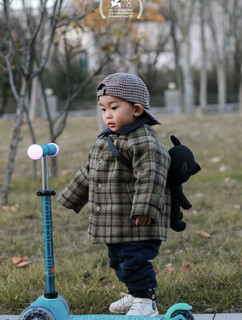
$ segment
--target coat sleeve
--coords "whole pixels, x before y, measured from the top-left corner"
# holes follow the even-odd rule
[[[80,213],[79,212],[88,201],[88,197],[89,175],[89,166],[88,162],[82,166],[75,176],[65,188],[61,193],[57,199],[63,206],[69,209],[73,209],[76,213]]]
[[[134,185],[134,192],[131,215],[132,218],[137,215],[145,215],[151,217],[155,222],[160,214],[161,216],[165,203],[165,194],[166,190],[167,176],[170,164],[170,157],[168,152],[161,142],[157,139],[151,139],[151,136],[144,139],[138,139],[133,147],[133,172],[135,180]]]

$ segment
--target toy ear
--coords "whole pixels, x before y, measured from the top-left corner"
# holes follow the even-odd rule
[[[174,146],[181,145],[181,144],[178,138],[176,138],[173,134],[170,138],[172,142],[174,145]]]

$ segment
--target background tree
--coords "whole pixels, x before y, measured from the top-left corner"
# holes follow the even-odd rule
[[[225,106],[227,98],[226,89],[226,31],[226,27],[227,21],[224,10],[222,2],[219,0],[212,1],[214,2],[209,1],[208,6],[208,13],[209,23],[211,30],[213,43],[214,45],[215,59],[217,74],[218,98],[219,109],[221,113],[225,110]],[[215,11],[216,13],[216,19],[214,19]],[[220,32],[217,31],[219,27]]]
[[[242,2],[238,0],[226,1],[224,0],[224,6],[227,13],[228,13],[230,30],[231,41],[230,42],[234,43],[233,53],[233,57],[234,65],[233,63],[234,73],[234,91],[238,93],[239,107],[239,111],[242,115],[242,63],[241,59],[242,53],[242,32],[241,34],[242,26]]]
[[[169,1],[169,11],[168,15],[171,27],[170,34],[172,40],[174,57],[175,73],[175,81],[177,85],[179,91],[179,95],[180,109],[183,113],[185,109],[184,104],[184,93],[183,78],[182,69],[180,65],[180,48],[178,38],[177,39],[178,29],[176,11],[176,3],[170,0]]]
[[[106,63],[106,61],[101,61],[101,65],[96,65],[95,70],[90,70],[88,71],[86,67],[81,65],[81,57],[86,54],[86,49],[82,43],[83,30],[85,26],[82,21],[96,8],[96,4],[85,1],[81,3],[74,1],[66,5],[65,10],[65,18],[60,21],[57,25],[56,30],[54,47],[52,51],[51,62],[44,72],[40,73],[38,77],[40,85],[43,102],[49,126],[49,134],[51,142],[56,143],[58,138],[62,133],[66,125],[69,112],[72,106],[73,102],[94,78]],[[57,75],[56,71],[59,70],[59,79],[61,79],[61,97],[65,103],[59,108],[58,114],[53,116],[50,111],[50,107],[46,93],[46,90],[50,84],[48,79],[53,71],[52,65],[55,65],[55,78]],[[57,157],[51,159],[50,166],[52,176],[57,176],[58,172]],[[38,62],[40,58],[36,51],[35,58]],[[73,38],[72,33],[80,35]],[[56,77],[51,86],[53,88]]]
[[[180,48],[180,63],[182,71],[183,78],[184,96],[184,110],[187,114],[192,111],[194,104],[194,95],[193,80],[191,64],[191,42],[190,33],[192,21],[193,12],[195,0],[188,0],[184,1],[177,1],[177,20],[179,28],[181,33]]]
[[[14,168],[15,159],[19,142],[24,110],[27,114],[26,102],[30,84],[33,79],[41,73],[47,62],[49,57],[51,45],[53,41],[57,22],[60,16],[63,0],[54,0],[52,9],[47,9],[47,0],[41,1],[39,6],[38,17],[35,24],[31,24],[31,17],[27,8],[24,14],[20,19],[24,19],[25,23],[25,30],[20,30],[13,22],[14,12],[11,7],[11,1],[7,0],[3,0],[2,4],[4,15],[4,22],[6,26],[6,31],[5,38],[6,48],[0,51],[1,65],[5,64],[8,72],[9,82],[16,101],[17,107],[15,119],[7,165],[1,191],[1,197],[0,204],[5,206],[8,202],[8,197],[11,179]],[[33,49],[42,28],[47,24],[49,25],[49,29],[46,42],[46,46],[40,61],[35,70],[32,69],[32,61]],[[14,80],[13,73],[13,64],[15,62],[20,73],[20,82],[18,86]],[[24,0],[22,4],[26,4]]]
[[[92,82],[96,75],[98,75],[107,62],[107,60],[103,60],[97,67],[98,68],[88,73],[84,72],[84,77],[81,79],[77,79],[77,82],[73,82],[73,76],[75,73],[75,69],[81,66],[72,61],[75,57],[75,54],[72,55],[73,51],[73,47],[68,44],[68,40],[64,37],[63,42],[64,40],[64,65],[62,65],[62,76],[63,82],[66,87],[67,94],[64,100],[65,102],[57,116],[52,116],[50,111],[50,107],[48,101],[46,93],[46,88],[43,74],[39,75],[42,97],[43,97],[49,128],[50,142],[56,143],[58,138],[62,133],[66,125],[68,114],[71,108],[73,102],[80,94],[87,85]],[[51,172],[52,176],[57,176],[58,172],[57,157],[53,157],[50,162],[51,166]]]
[[[190,35],[192,20],[194,6],[195,0],[180,1],[174,0],[169,0],[173,26],[172,27],[172,31],[174,47],[174,51],[176,55],[176,62],[179,66],[178,83],[182,87],[179,89],[183,91],[183,100],[182,107],[184,107],[184,112],[188,113],[192,111],[194,104],[193,79],[192,75],[191,60],[191,40]],[[182,77],[182,85],[180,79],[180,70]]]
[[[205,34],[206,20],[206,11],[207,1],[205,0],[200,0],[200,23],[201,43],[201,57],[200,76],[199,97],[199,112],[201,113],[205,113],[207,109],[207,57],[206,38]]]

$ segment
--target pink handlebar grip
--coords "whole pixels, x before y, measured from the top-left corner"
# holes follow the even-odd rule
[[[51,156],[53,157],[58,155],[59,151],[59,148],[57,144],[53,143],[49,143],[48,145],[42,145],[34,144],[29,147],[27,151],[28,157],[33,160],[37,160],[41,158],[41,157],[45,157],[46,155]]]
[[[40,145],[36,144],[34,144],[30,146],[27,151],[28,157],[33,160],[37,160],[41,158],[43,155],[43,150]]]

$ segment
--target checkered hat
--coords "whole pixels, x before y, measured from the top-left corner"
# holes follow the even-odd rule
[[[127,73],[115,73],[108,76],[101,82],[97,88],[97,98],[103,95],[109,95],[114,96],[118,98],[124,99],[130,102],[140,104],[144,108],[144,112],[150,120],[152,125],[157,124],[162,124],[152,113],[150,109],[149,100],[149,93],[147,88],[144,82],[137,76],[132,75]]]

